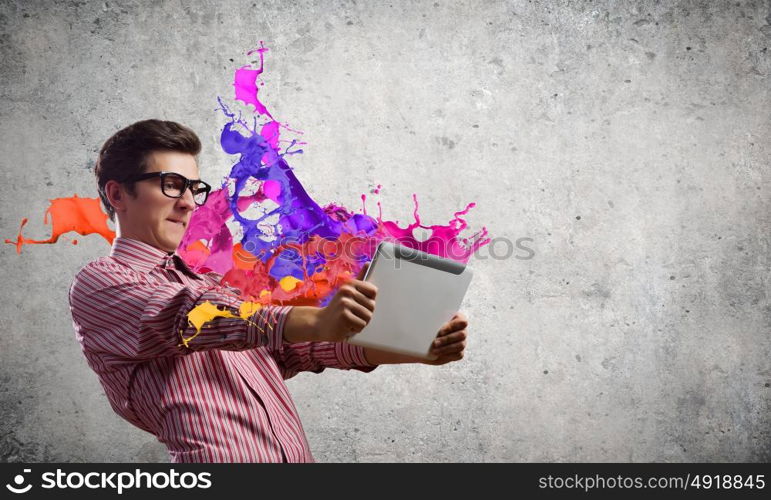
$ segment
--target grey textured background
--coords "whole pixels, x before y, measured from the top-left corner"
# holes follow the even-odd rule
[[[95,196],[91,171],[98,147],[116,129],[148,116],[181,121],[198,131],[206,147],[201,159],[204,177],[219,181],[233,161],[216,147],[222,118],[215,110],[217,95],[232,100],[232,70],[251,61],[244,53],[263,39],[269,47],[263,100],[277,117],[305,131],[305,153],[290,160],[315,200],[360,207],[359,195],[381,182],[385,218],[411,219],[411,192],[419,193],[424,222],[438,225],[469,201],[478,201],[469,221],[504,239],[532,238],[533,257],[519,250],[507,259],[477,259],[476,277],[464,307],[471,320],[468,358],[445,367],[385,366],[370,374],[329,370],[320,375],[302,374],[289,381],[317,461],[771,461],[771,308],[769,304],[770,182],[769,54],[771,6],[768,2],[362,2],[16,2],[1,0],[0,5],[0,182],[0,237],[14,237],[21,217],[29,216],[28,237],[46,237],[42,217],[48,199],[70,195]],[[75,342],[65,295],[78,267],[109,251],[105,242],[95,235],[74,245],[28,246],[20,257],[9,244],[0,253],[4,279],[0,316],[0,461],[167,461],[163,445],[115,416]]]

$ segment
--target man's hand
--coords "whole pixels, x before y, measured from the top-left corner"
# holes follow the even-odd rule
[[[365,356],[369,363],[375,365],[385,364],[418,363],[433,365],[441,365],[462,359],[466,345],[468,320],[463,313],[458,312],[446,323],[439,330],[429,352],[438,356],[434,361],[404,354],[399,354],[365,347]]]
[[[452,319],[443,325],[440,329],[428,353],[439,356],[434,360],[421,360],[420,362],[430,365],[442,365],[450,362],[459,360],[463,358],[466,344],[468,320],[463,313],[459,312],[454,315]]]
[[[365,264],[356,278],[341,286],[335,295],[326,307],[319,309],[316,316],[314,341],[327,341],[342,342],[352,335],[361,332],[371,319],[374,312],[377,287],[371,283],[362,281],[369,264]]]
[[[343,342],[353,334],[361,331],[371,320],[374,310],[377,287],[370,282],[361,281],[369,265],[365,264],[356,279],[352,279],[341,287],[326,307],[322,308],[307,306],[295,306],[290,312],[284,328],[284,339],[291,343],[310,341],[326,341]]]

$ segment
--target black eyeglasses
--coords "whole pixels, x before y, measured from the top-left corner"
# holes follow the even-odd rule
[[[191,180],[177,173],[161,171],[142,174],[130,178],[127,180],[136,182],[157,177],[161,178],[161,189],[164,195],[171,198],[181,198],[189,187],[193,195],[194,202],[198,206],[204,205],[211,190],[211,186],[202,180]]]

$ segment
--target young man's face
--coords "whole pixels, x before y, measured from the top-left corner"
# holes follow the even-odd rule
[[[181,198],[171,198],[162,193],[161,179],[157,177],[140,181],[135,183],[135,196],[125,196],[123,209],[120,213],[120,222],[121,236],[127,237],[141,241],[168,252],[174,252],[181,242],[195,205],[191,190],[187,188]],[[199,170],[194,156],[184,153],[169,151],[158,151],[152,153],[148,159],[146,173],[165,171],[177,173],[189,179],[199,180]]]

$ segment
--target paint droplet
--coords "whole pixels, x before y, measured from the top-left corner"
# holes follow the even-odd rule
[[[579,214],[577,217],[576,215],[576,220],[581,220],[581,216]]]
[[[548,374],[549,373],[548,370],[544,370],[543,372],[544,374]]]
[[[674,280],[675,278],[674,274],[673,276],[672,274],[669,278],[670,280]]]

